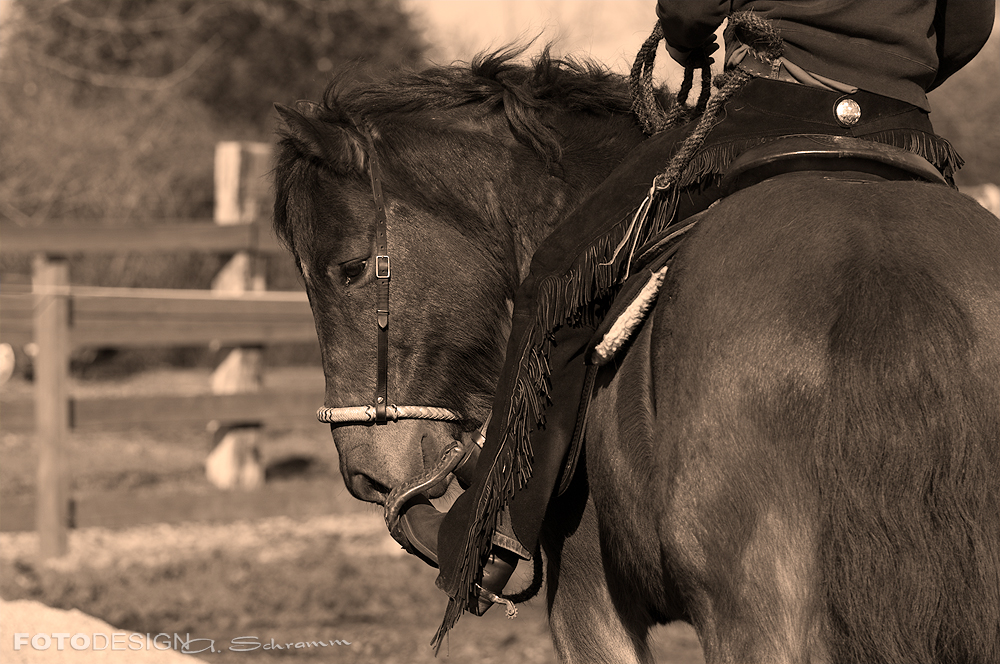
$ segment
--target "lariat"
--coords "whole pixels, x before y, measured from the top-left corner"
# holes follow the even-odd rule
[[[639,49],[629,77],[629,85],[632,96],[632,108],[647,134],[653,134],[692,122],[696,124],[680,144],[663,171],[654,178],[648,193],[616,253],[628,245],[635,247],[639,240],[663,229],[675,220],[676,198],[688,179],[685,175],[694,157],[704,145],[706,138],[719,121],[720,112],[728,102],[755,75],[739,65],[713,79],[710,60],[705,56],[697,65],[686,64],[682,85],[668,111],[664,111],[657,98],[652,76],[658,44],[663,38],[662,26],[657,22],[651,34]],[[741,40],[755,47],[761,60],[778,67],[783,49],[781,37],[772,25],[752,12],[739,12],[730,16],[727,32],[738,33]],[[687,103],[692,89],[696,69],[700,72],[701,90],[697,101],[692,107]],[[713,83],[719,91],[712,95]]]

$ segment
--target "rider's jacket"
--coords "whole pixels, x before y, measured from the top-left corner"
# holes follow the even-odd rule
[[[689,51],[704,46],[730,13],[749,10],[771,22],[784,40],[784,59],[813,74],[929,110],[926,94],[970,61],[981,49],[989,37],[995,15],[995,0],[657,0],[657,13],[667,44],[681,51]],[[727,59],[742,45],[727,38]]]

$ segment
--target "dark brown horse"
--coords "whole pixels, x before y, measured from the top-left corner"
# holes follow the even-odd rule
[[[552,634],[560,657],[567,662],[649,662],[648,631],[655,624],[684,619],[696,627],[708,662],[1000,662],[1000,224],[974,201],[942,185],[801,173],[776,177],[734,194],[707,212],[675,258],[657,305],[625,356],[601,376],[591,413],[583,463],[569,492],[552,504],[543,535]],[[376,377],[376,298],[381,278],[369,168],[372,149],[382,166],[392,290],[388,348],[389,402],[447,408],[458,421],[403,420],[382,425],[350,423],[332,428],[345,480],[353,496],[382,505],[391,489],[432,467],[451,439],[467,440],[487,416],[508,330],[510,300],[538,241],[644,137],[630,115],[625,83],[601,72],[542,59],[532,68],[492,55],[469,67],[446,67],[344,92],[331,88],[322,104],[280,110],[285,123],[276,175],[275,226],[302,270],[323,352],[328,408],[371,403]]]

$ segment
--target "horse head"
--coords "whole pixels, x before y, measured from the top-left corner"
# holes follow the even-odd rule
[[[591,66],[553,60],[544,53],[532,66],[513,64],[516,49],[483,57],[468,65],[439,67],[374,84],[330,85],[321,104],[300,102],[295,109],[277,106],[282,122],[276,176],[275,230],[294,255],[308,294],[320,342],[326,385],[325,405],[331,408],[372,404],[376,380],[377,322],[376,210],[371,173],[376,158],[382,174],[387,253],[392,259],[387,369],[388,402],[446,408],[458,414],[455,422],[404,420],[382,424],[332,425],[346,486],[356,498],[382,504],[390,490],[436,464],[445,445],[458,438],[468,441],[487,418],[509,331],[511,301],[536,246],[558,220],[590,188],[596,185],[643,136],[629,111],[630,101],[624,80]],[[446,490],[445,481],[430,492],[436,498]]]

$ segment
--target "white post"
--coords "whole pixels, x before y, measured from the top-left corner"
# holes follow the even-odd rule
[[[36,498],[36,526],[39,536],[39,553],[42,558],[57,557],[66,555],[69,502],[69,480],[64,455],[64,448],[69,429],[68,377],[69,365],[69,329],[68,264],[66,259],[38,255],[33,264],[34,318],[34,338],[37,348],[34,364],[36,436],[38,455]]]
[[[227,225],[253,223],[266,215],[268,188],[265,177],[270,168],[270,147],[267,143],[222,142],[217,144],[215,164],[216,223]],[[264,471],[258,448],[260,422],[229,424],[214,432],[217,445],[206,460],[206,475],[211,483],[222,489],[257,489],[264,483]],[[216,394],[233,394],[259,391],[263,382],[262,349],[258,347],[234,348],[217,368],[212,377],[212,391]],[[257,257],[245,252],[238,252],[213,280],[213,291],[238,294],[251,290],[265,290],[264,274],[256,266]]]

